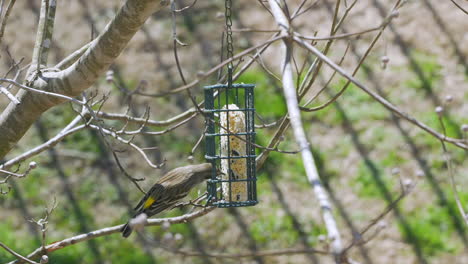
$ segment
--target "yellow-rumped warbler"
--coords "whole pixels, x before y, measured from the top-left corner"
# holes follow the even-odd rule
[[[160,178],[140,201],[134,209],[136,212],[133,218],[143,213],[144,213],[149,217],[159,213],[167,209],[171,209],[179,200],[185,197],[194,186],[211,177],[212,165],[209,163],[203,163],[205,164],[191,165],[177,168],[170,171]],[[132,229],[128,223],[121,228],[122,236],[127,237],[132,233]]]

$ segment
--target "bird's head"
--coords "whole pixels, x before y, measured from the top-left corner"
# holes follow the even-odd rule
[[[191,165],[193,173],[194,173],[199,180],[199,182],[209,179],[212,177],[212,164],[210,163],[202,163],[204,164],[192,165]],[[219,176],[224,174],[221,170],[217,168],[216,171],[216,175]]]
[[[202,163],[204,164],[192,165],[192,169],[195,176],[196,175],[200,182],[201,182],[207,179],[211,178],[212,168],[212,164],[210,163]]]

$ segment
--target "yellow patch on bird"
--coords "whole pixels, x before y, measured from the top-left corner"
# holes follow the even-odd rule
[[[152,205],[155,201],[155,199],[151,197],[149,197],[146,201],[143,207],[143,209],[146,209]]]

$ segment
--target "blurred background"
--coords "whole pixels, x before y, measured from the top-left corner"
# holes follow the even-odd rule
[[[468,263],[468,230],[456,206],[442,147],[438,140],[407,122],[399,119],[356,87],[352,85],[337,101],[321,111],[301,114],[322,179],[329,191],[345,246],[365,226],[382,212],[401,192],[400,179],[416,182],[415,190],[399,203],[378,226],[382,230],[368,242],[350,249],[350,257],[360,263]],[[312,254],[301,254],[282,256],[261,256],[239,259],[214,258],[207,256],[186,256],[163,249],[161,244],[190,249],[199,253],[247,253],[290,248],[327,249],[326,233],[319,206],[305,175],[300,155],[272,152],[258,175],[259,205],[247,208],[217,209],[205,216],[184,224],[146,227],[143,236],[135,235],[127,239],[115,234],[64,248],[49,255],[51,263],[332,263],[331,258]],[[44,152],[30,160],[39,164],[26,178],[10,180],[11,192],[0,196],[0,241],[24,256],[41,246],[41,233],[38,225],[27,220],[43,218],[45,209],[56,197],[58,206],[49,218],[47,243],[90,231],[126,222],[141,194],[119,169],[105,143],[95,131],[83,130],[68,137],[50,151]],[[449,1],[409,0],[399,11],[399,15],[386,30],[357,75],[359,80],[373,90],[383,93],[388,100],[438,131],[442,129],[434,108],[444,106],[443,120],[449,137],[462,138],[461,124],[468,124],[468,22],[467,15]],[[107,83],[104,76],[86,93],[110,94],[102,110],[142,116],[147,106],[152,119],[165,120],[194,106],[184,92],[160,98],[127,95],[124,91],[143,85],[146,92],[155,93],[170,90],[183,85],[176,67],[173,52],[171,12],[164,9],[151,17],[112,66],[116,85]],[[190,81],[195,79],[198,72],[209,70],[220,62],[222,33],[224,29],[224,1],[200,1],[176,17],[178,39],[189,45],[178,49],[185,77]],[[204,129],[203,117],[199,116],[170,133],[159,136],[140,135],[134,139],[142,146],[159,148],[148,152],[153,163],[167,162],[160,171],[150,168],[135,151],[113,141],[123,166],[133,176],[146,178],[142,185],[146,190],[168,170],[193,162],[204,163],[204,143],[191,156],[191,151]],[[98,35],[125,1],[70,0],[58,2],[55,31],[49,61],[53,65]],[[262,57],[263,68],[258,62],[242,75],[237,82],[256,83],[256,110],[266,123],[275,122],[287,113],[281,82],[268,72],[280,75],[281,43],[274,43]],[[16,3],[1,44],[0,70],[5,73],[15,60],[24,59],[24,67],[31,59],[41,1],[27,0]],[[50,139],[76,116],[68,103],[47,111],[29,132],[7,156],[7,160]],[[358,0],[338,32],[356,32],[381,25],[394,1]],[[320,0],[293,22],[294,29],[306,35],[328,36],[336,1]],[[271,15],[257,0],[234,0],[233,27],[276,30],[277,26]],[[376,33],[370,33],[363,36],[334,41],[329,56],[336,62],[340,60],[349,42],[349,50],[341,65],[350,73]],[[466,151],[449,147],[461,200],[468,205],[468,167]],[[273,33],[234,32],[235,54],[268,39]],[[329,100],[346,82],[337,75],[325,91],[312,104],[319,105]],[[324,66],[311,90],[311,97],[328,81],[333,71]],[[266,146],[277,128],[257,129],[257,143]],[[298,150],[292,131],[287,131],[279,148],[285,150]],[[192,90],[198,102],[203,99],[202,86],[217,83],[214,75]],[[295,54],[298,64],[314,60],[313,56],[297,48]],[[174,209],[157,217],[169,217],[183,214],[192,208]],[[13,260],[9,253],[0,249],[0,264]],[[205,190],[205,184],[192,192],[192,199]],[[8,99],[0,95],[0,109],[7,107]],[[288,1],[289,6],[293,11],[302,1]],[[179,9],[192,1],[176,1]],[[384,70],[382,59],[389,59]],[[316,47],[323,48],[323,40]]]

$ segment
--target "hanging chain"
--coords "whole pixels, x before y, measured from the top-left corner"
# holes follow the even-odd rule
[[[227,54],[227,59],[232,59],[233,55],[233,49],[232,30],[232,17],[231,19],[232,13],[232,9],[231,11],[232,5],[232,1],[230,0],[225,0],[225,8],[226,28],[226,36]],[[232,61],[228,63],[228,70],[231,71],[233,67],[233,63]]]

